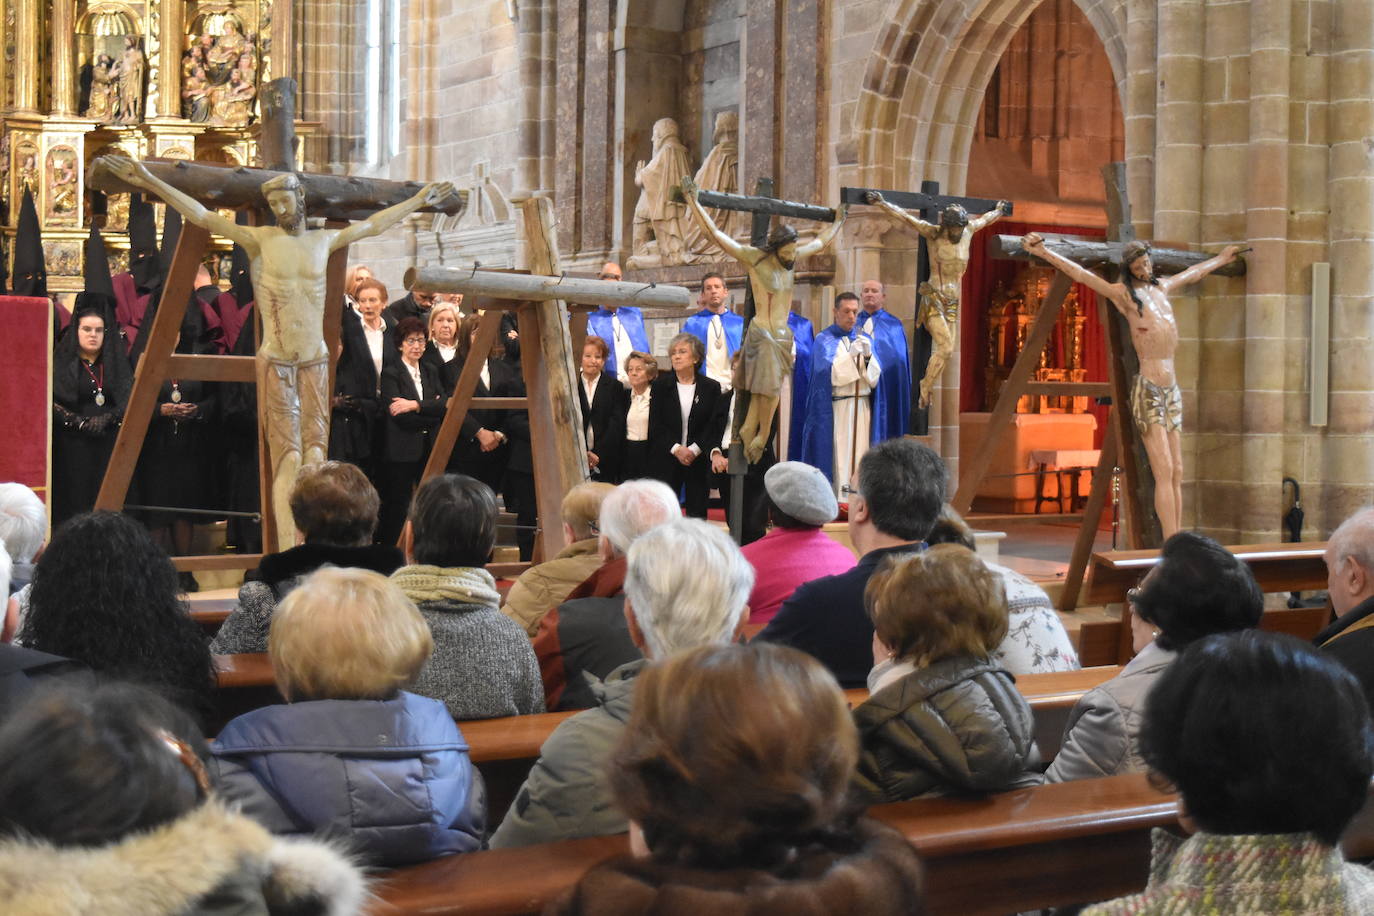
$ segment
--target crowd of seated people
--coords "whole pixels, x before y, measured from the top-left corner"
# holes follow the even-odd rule
[[[74,516],[46,544],[26,498],[0,486],[0,585],[17,570],[31,581],[5,614],[13,639],[0,644],[0,899],[34,912],[209,913],[230,902],[247,912],[364,912],[364,868],[394,868],[446,856],[629,832],[631,854],[593,867],[548,910],[560,913],[922,913],[925,881],[916,853],[901,835],[864,816],[869,805],[935,796],[974,799],[1026,787],[1140,771],[1180,794],[1179,830],[1155,837],[1150,885],[1133,898],[1090,906],[1088,913],[1374,913],[1374,875],[1342,860],[1335,843],[1364,801],[1374,766],[1374,735],[1357,656],[1368,611],[1361,514],[1327,551],[1338,619],[1315,647],[1258,631],[1264,599],[1248,566],[1211,539],[1186,531],[1171,537],[1127,605],[1136,658],[1075,705],[1054,759],[1042,759],[1030,709],[1015,676],[1077,667],[1071,641],[1040,588],[974,552],[968,527],[946,506],[946,466],[932,450],[910,439],[871,448],[851,482],[847,525],[858,561],[832,553],[818,527],[834,517],[834,495],[812,468],[780,462],[764,478],[775,533],[742,551],[719,525],[683,516],[677,495],[660,480],[586,484],[571,491],[562,509],[570,551],[530,570],[514,588],[521,611],[502,613],[502,588],[490,571],[498,507],[491,486],[459,473],[424,481],[409,500],[398,551],[370,546],[380,500],[356,466],[332,462],[305,469],[291,500],[300,546],[265,558],[213,645],[216,650],[267,651],[281,701],[236,716],[206,743],[217,697],[210,641],[191,619],[169,557],[136,520],[108,512]],[[507,809],[491,808],[462,723],[548,710],[579,710],[552,730]],[[750,641],[751,602],[768,593],[778,612]],[[195,861],[195,880],[172,882],[145,863]],[[846,702],[841,687],[867,688],[867,699]]]

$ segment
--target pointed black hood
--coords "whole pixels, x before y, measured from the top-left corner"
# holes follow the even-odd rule
[[[48,297],[47,275],[41,237],[41,229],[31,191],[26,187],[21,205],[14,245],[13,293],[17,296]]]
[[[115,294],[105,245],[98,228],[93,224],[85,244],[83,274],[85,293],[106,295],[113,301]]]
[[[161,285],[162,273],[161,261],[157,248],[157,237],[154,212],[151,204],[146,202],[140,194],[131,194],[128,224],[130,246],[129,262],[131,274],[139,291],[145,293],[156,289]]]

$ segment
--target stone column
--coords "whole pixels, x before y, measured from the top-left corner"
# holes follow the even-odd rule
[[[1327,533],[1360,506],[1369,502],[1369,485],[1374,476],[1374,292],[1374,178],[1368,163],[1367,139],[1374,130],[1374,7],[1364,0],[1336,0],[1332,3],[1330,85],[1329,257],[1332,262],[1330,374],[1330,425],[1319,445],[1321,458],[1308,468],[1310,482],[1321,481],[1320,517],[1314,521],[1320,532]]]
[[[156,47],[148,48],[149,86],[146,115],[150,119],[179,119],[181,112],[181,46],[183,39],[184,3],[162,4],[157,24]]]
[[[776,158],[777,78],[779,51],[777,44],[777,0],[751,0],[746,5],[746,20],[742,50],[743,64],[742,88],[743,92],[740,138],[741,188],[752,189],[760,177],[777,178]]]
[[[1123,107],[1128,193],[1133,206],[1133,219],[1136,230],[1144,239],[1153,236],[1154,186],[1154,166],[1156,110],[1157,7],[1150,3],[1126,4],[1126,27],[1127,69]]]
[[[52,0],[52,11],[51,32],[52,36],[51,107],[52,115],[71,115],[75,113],[76,100],[74,43],[75,39],[75,0]]]
[[[17,68],[11,77],[14,88],[15,114],[38,114],[39,86],[38,82],[37,55],[31,50],[38,48],[41,40],[39,24],[40,20],[40,0],[15,0],[14,40],[16,49],[20,49],[16,57]]]
[[[584,81],[583,44],[580,38],[584,25],[581,0],[557,0],[556,26],[557,56],[556,144],[558,153],[555,168],[555,202],[558,243],[559,250],[570,256],[580,249],[582,180],[581,163],[583,137],[582,114],[582,89]]]

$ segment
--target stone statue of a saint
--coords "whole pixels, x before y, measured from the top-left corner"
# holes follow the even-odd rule
[[[122,123],[138,123],[141,119],[143,108],[143,92],[145,57],[139,46],[139,40],[131,35],[125,39],[125,47],[122,58],[117,65],[118,93],[119,104],[115,119]]]
[[[781,389],[793,365],[793,338],[788,322],[795,279],[794,268],[796,261],[823,251],[840,232],[848,207],[843,204],[837,212],[836,219],[812,240],[799,244],[796,230],[780,223],[771,233],[763,249],[740,243],[723,232],[714,224],[697,199],[697,185],[692,178],[684,178],[681,183],[683,197],[702,230],[715,240],[716,244],[745,267],[749,275],[756,313],[747,330],[742,346],[744,354],[744,378],[739,386],[751,393],[748,412],[740,428],[740,437],[748,463],[756,463],[763,455],[777,410]]]
[[[916,323],[925,327],[932,337],[932,350],[925,374],[919,385],[919,407],[929,407],[934,386],[941,376],[953,352],[954,335],[957,331],[962,278],[967,268],[972,237],[979,230],[1001,219],[1011,209],[1006,201],[999,201],[996,208],[971,220],[962,205],[952,204],[941,211],[939,225],[932,224],[888,202],[875,190],[864,195],[867,203],[878,206],[897,220],[911,227],[927,240],[930,257],[930,278],[919,287],[920,301]]]
[[[205,123],[209,121],[211,112],[210,88],[204,67],[197,65],[190,74],[183,80],[182,93],[183,104],[182,109],[182,116],[193,123]]]
[[[703,190],[731,193],[739,193],[738,172],[738,114],[734,111],[724,111],[717,114],[714,130],[713,145],[695,176],[695,183]],[[740,238],[748,229],[747,215],[742,211],[707,208],[707,213],[718,228],[733,237]],[[687,227],[686,248],[690,255],[706,255],[714,252],[716,243],[693,222]]]
[[[1148,244],[1139,241],[1127,243],[1122,250],[1120,282],[1112,283],[1048,248],[1039,234],[1032,232],[1023,237],[1022,248],[1108,299],[1127,320],[1140,369],[1132,384],[1130,410],[1148,457],[1155,482],[1154,501],[1164,539],[1180,529],[1182,513],[1182,456],[1181,452],[1182,400],[1173,361],[1178,345],[1178,327],[1169,299],[1173,291],[1198,281],[1236,259],[1239,246],[1227,246],[1218,255],[1171,276],[1156,277]]]
[[[653,152],[651,160],[646,164],[642,161],[636,166],[635,184],[642,189],[634,211],[632,234],[632,256],[626,264],[632,268],[676,265],[687,261],[685,237],[688,224],[684,205],[672,200],[672,192],[683,178],[689,178],[692,172],[687,150],[680,140],[676,120],[665,118],[656,122],[653,129]]]
[[[331,253],[360,240],[380,234],[423,206],[437,204],[453,192],[450,182],[433,182],[409,199],[341,229],[305,229],[304,189],[295,174],[285,173],[264,182],[261,190],[278,224],[274,226],[249,227],[238,224],[153,176],[142,163],[120,155],[103,158],[112,173],[127,183],[157,194],[187,220],[241,245],[250,259],[250,274],[263,324],[262,343],[257,355],[258,397],[265,400],[266,432],[272,476],[272,502],[277,522],[277,549],[284,550],[293,544],[289,495],[300,467],[326,459],[330,405],[328,386],[329,358],[323,335],[327,264]]]

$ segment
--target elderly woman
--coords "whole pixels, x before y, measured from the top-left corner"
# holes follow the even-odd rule
[[[508,593],[502,611],[522,626],[532,638],[538,631],[540,622],[546,613],[563,602],[570,592],[601,567],[603,561],[598,549],[599,545],[597,522],[603,501],[615,488],[610,484],[587,481],[575,486],[564,496],[561,506],[564,535],[568,545],[554,558],[525,570],[517,579]]]
[[[649,414],[652,384],[659,374],[658,362],[651,354],[633,350],[626,359],[625,380],[629,387],[626,405],[624,448],[620,463],[620,473],[623,480],[638,479],[649,475]]]
[[[728,643],[738,638],[753,580],[752,570],[726,532],[703,521],[679,518],[643,533],[629,546],[625,584],[625,614],[631,638],[646,658],[624,663],[594,687],[597,705],[564,721],[542,746],[540,756],[507,815],[490,840],[493,847],[521,846],[564,839],[619,833],[627,829],[626,817],[614,804],[608,779],[608,760],[632,710],[636,677],[654,662],[695,647]]]
[[[384,367],[397,359],[393,322],[383,312],[387,295],[386,287],[369,275],[357,280],[353,288],[356,299],[356,310],[345,310],[342,318],[341,353],[336,366],[334,395],[332,401],[329,449],[329,458],[356,464],[375,477],[380,468],[383,437],[379,404],[381,376]]]
[[[528,422],[524,411],[486,408],[468,411],[463,420],[447,470],[476,478],[495,491],[500,491],[513,446],[506,428],[523,433],[521,444],[528,451]],[[480,360],[481,366],[473,397],[514,397],[524,393],[517,372],[500,356],[503,352],[499,341],[484,355],[473,355],[481,316],[471,315],[461,321],[457,329],[456,359],[448,364],[452,380],[447,389],[450,394],[462,369],[469,359]],[[434,313],[443,307],[436,305]]]
[[[833,677],[813,658],[786,646],[707,646],[678,654],[641,674],[633,711],[612,761],[611,783],[618,807],[630,817],[631,856],[596,865],[552,912],[620,916],[666,912],[778,914],[815,913],[918,914],[923,912],[921,870],[915,852],[895,830],[855,816],[846,795],[858,753],[858,741],[843,695]]]
[[[665,482],[676,492],[685,491],[685,505],[688,516],[706,518],[709,493],[711,451],[719,445],[723,428],[723,411],[719,410],[721,395],[720,385],[701,370],[705,355],[704,344],[694,334],[680,333],[670,341],[669,354],[673,374],[659,377],[652,383],[649,419],[649,457],[652,476]]]
[[[1191,913],[1237,916],[1293,915],[1342,916],[1374,912],[1374,874],[1362,865],[1345,862],[1338,844],[1343,831],[1365,804],[1374,763],[1374,729],[1362,691],[1352,675],[1308,645],[1288,636],[1249,631],[1204,637],[1190,645],[1158,679],[1146,702],[1140,737],[1141,753],[1151,772],[1180,793],[1180,821],[1186,840],[1159,829],[1154,832],[1149,885],[1143,893],[1085,909],[1084,916]]]
[[[430,364],[422,361],[427,341],[425,324],[420,318],[408,317],[397,322],[395,337],[400,355],[399,360],[383,368],[381,376],[381,406],[387,421],[381,509],[378,537],[381,543],[395,543],[404,524],[406,509],[429,455],[433,436],[444,415],[446,404],[445,392],[437,370]]]
[[[1077,670],[1080,665],[1072,640],[1048,596],[1042,588],[1025,576],[1007,567],[985,561],[986,566],[999,577],[1006,595],[1008,611],[1008,628],[1006,637],[993,653],[992,658],[1014,675]],[[955,543],[974,551],[975,543],[973,531],[950,505],[945,504],[926,540],[928,544]]]
[[[393,573],[391,578],[418,607],[434,636],[434,654],[413,687],[415,693],[443,700],[454,719],[465,720],[544,712],[544,699],[537,660],[526,634],[516,622],[501,613],[494,577],[483,568],[494,548],[497,512],[495,496],[486,485],[470,477],[449,474],[430,478],[415,491],[406,532],[407,565]]]
[[[1060,750],[1046,772],[1047,781],[1058,782],[1143,770],[1137,739],[1145,701],[1158,678],[1186,645],[1211,634],[1257,627],[1263,610],[1263,596],[1248,566],[1211,538],[1191,532],[1179,532],[1163,543],[1160,561],[1127,596],[1135,656],[1117,676],[1085,694],[1071,711]]]
[[[259,567],[239,589],[238,604],[225,621],[212,642],[212,651],[219,654],[267,652],[269,630],[276,605],[308,574],[326,565],[364,569],[388,575],[405,563],[403,553],[392,544],[372,545],[380,503],[377,492],[360,469],[349,463],[334,461],[303,467],[290,494],[290,506],[300,545],[263,558]]]
[[[375,572],[327,568],[312,574],[284,600],[271,625],[270,653],[277,686],[288,703],[254,710],[229,722],[213,745],[217,785],[226,798],[240,803],[242,811],[278,834],[314,834],[341,841],[371,866],[396,866],[479,849],[484,831],[485,801],[481,780],[468,758],[466,742],[442,702],[407,692],[432,652],[433,640],[424,619],[396,585]]]
[[[230,913],[287,914],[314,912],[343,916],[360,912],[369,898],[363,877],[336,849],[312,839],[280,840],[219,800],[212,789],[203,760],[206,752],[199,730],[184,712],[150,690],[126,684],[109,684],[86,690],[56,690],[35,696],[0,728],[0,895],[6,912],[162,916],[189,916]]]
[[[875,628],[873,650],[875,666],[869,677],[870,698],[853,711],[863,743],[856,786],[869,802],[905,800],[921,796],[990,793],[1041,783],[1040,758],[1034,742],[1032,713],[1009,674],[989,657],[1005,636],[1007,625],[1006,601],[999,579],[966,547],[946,544],[921,553],[896,555],[883,561],[866,586],[865,602]]]
[[[458,338],[460,318],[457,308],[446,300],[438,300],[431,309],[427,320],[428,332],[428,342],[422,359],[432,365],[438,372],[446,393],[451,395],[462,367],[463,359],[454,359],[459,355]]]
[[[36,565],[28,609],[21,622],[17,642],[28,648],[71,659],[104,676],[143,683],[200,715],[211,713],[214,672],[211,656],[200,626],[193,621],[181,597],[174,565],[141,524],[122,514],[101,511],[78,516],[59,528]]]
[[[578,387],[580,412],[587,449],[588,467],[596,480],[615,483],[619,480],[619,461],[624,448],[626,405],[626,388],[603,370],[610,352],[607,342],[599,336],[589,334],[583,344]]]

